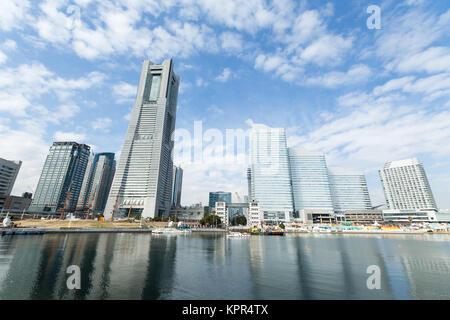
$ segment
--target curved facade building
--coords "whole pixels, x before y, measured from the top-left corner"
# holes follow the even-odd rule
[[[324,154],[320,152],[314,152],[306,150],[302,148],[289,148],[289,157],[291,173],[294,206],[296,211],[307,209],[314,209],[333,210],[333,204],[330,187],[328,171]]]
[[[372,207],[365,176],[363,172],[343,168],[333,167],[328,169],[333,204],[335,212],[343,212],[347,210],[370,210]]]

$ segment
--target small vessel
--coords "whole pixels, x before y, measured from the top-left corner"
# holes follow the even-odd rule
[[[233,232],[229,232],[231,233],[227,234],[227,237],[234,238],[245,238],[250,236],[251,235],[247,233]]]
[[[187,229],[179,230],[181,229],[169,228],[155,228],[157,229],[153,229],[152,232],[154,234],[163,234],[168,235],[185,234],[190,233],[191,231]]]
[[[13,230],[2,231],[2,236],[17,235],[41,235],[45,234],[45,231],[43,230],[29,230],[15,229],[11,229]]]
[[[269,230],[263,233],[266,235],[284,236],[282,235],[284,235],[284,231],[278,230]]]

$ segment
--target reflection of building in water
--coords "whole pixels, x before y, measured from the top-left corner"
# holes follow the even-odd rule
[[[150,243],[150,247],[148,253],[148,262],[146,271],[142,274],[146,277],[142,280],[143,288],[140,299],[169,299],[173,288],[173,280],[175,272],[176,249],[177,237],[168,237],[153,237]]]
[[[29,241],[25,238],[6,238],[2,240],[2,245],[0,248],[0,254],[2,258],[0,261],[0,300],[13,299],[30,299],[29,293],[34,284],[39,272],[38,267],[41,253],[45,245],[45,241]],[[26,272],[23,271],[26,267]]]
[[[449,282],[450,268],[450,260],[437,257],[439,250],[432,256],[426,255],[421,257],[405,256],[400,257],[403,266],[409,283],[411,298],[418,299],[422,299],[425,297],[428,299],[448,299],[450,296],[450,286],[446,285],[442,285],[443,280]]]
[[[123,233],[117,234],[114,245],[107,254],[113,255],[112,261],[109,264],[109,272],[106,276],[109,278],[108,295],[108,299],[140,299],[145,284],[145,280],[149,261],[149,253],[151,244],[154,239],[148,234],[130,234]],[[97,267],[102,268],[102,260],[97,260]],[[96,278],[96,282],[101,281]]]
[[[108,289],[110,285],[111,279],[110,273],[111,269],[111,264],[113,260],[114,254],[113,254],[116,243],[116,234],[112,233],[104,233],[99,236],[97,243],[96,251],[97,253],[93,261],[93,271],[91,277],[91,289],[88,296],[88,299],[105,299],[109,298],[109,291]]]

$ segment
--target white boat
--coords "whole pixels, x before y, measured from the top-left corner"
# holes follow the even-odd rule
[[[173,228],[155,228],[157,229],[153,229],[152,232],[154,234],[164,234],[169,235],[182,234],[186,234],[192,231],[188,230],[181,230]]]
[[[250,234],[246,233],[234,232],[230,232],[232,233],[227,234],[227,237],[234,238],[245,238],[250,236]]]

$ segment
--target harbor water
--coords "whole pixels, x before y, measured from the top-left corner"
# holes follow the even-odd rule
[[[20,236],[5,236],[0,238],[0,299],[233,299],[450,299],[450,235],[423,234],[409,235],[290,234],[281,237],[255,236],[244,238],[230,238],[221,233],[193,233],[186,235],[158,235],[134,233],[95,233],[91,234],[55,234]],[[80,271],[80,289],[70,289],[66,283],[71,274],[69,266],[78,266]],[[378,268],[379,289],[369,288],[370,266]]]

